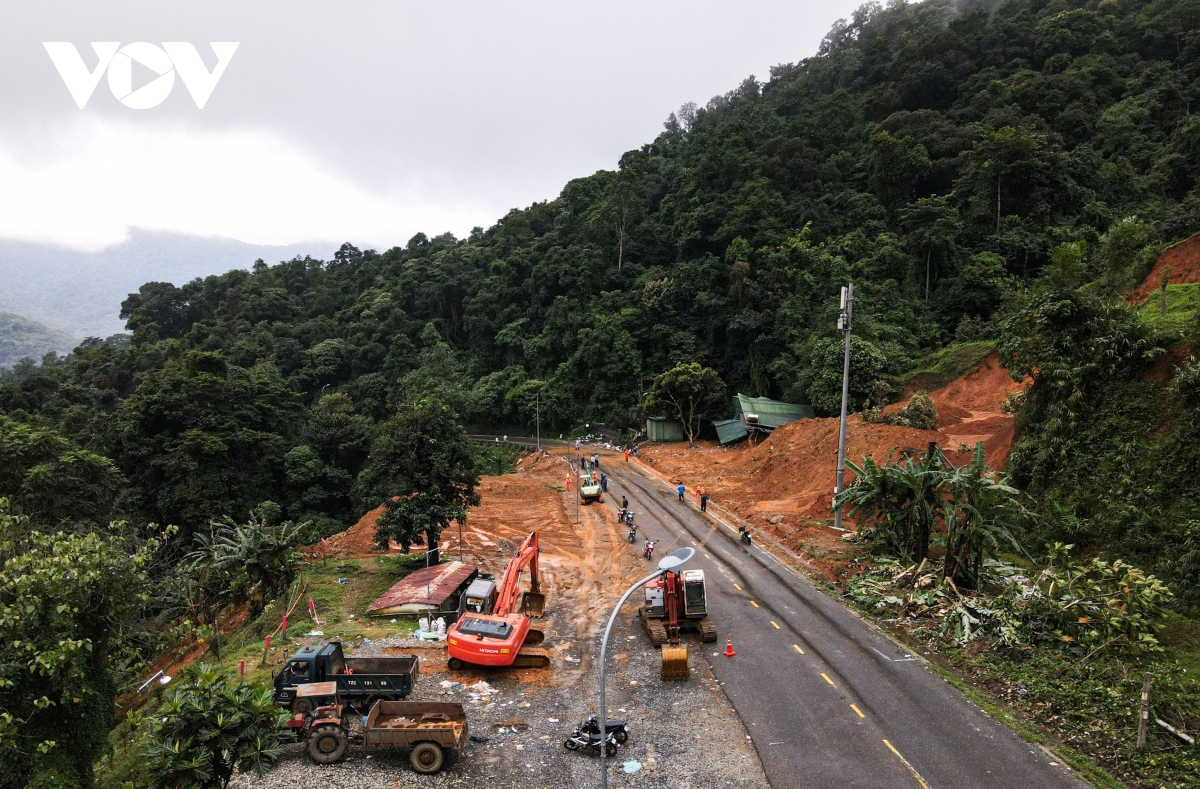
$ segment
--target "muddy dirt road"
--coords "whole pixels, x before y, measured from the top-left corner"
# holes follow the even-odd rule
[[[706,570],[710,611],[723,641],[731,636],[738,656],[729,659],[710,649],[704,654],[751,735],[773,789],[819,789],[854,786],[875,789],[1082,789],[1087,785],[1041,751],[1023,741],[866,622],[757,547],[745,548],[732,528],[698,512],[692,499],[681,504],[667,481],[653,478],[637,464],[612,463],[608,469],[613,497],[628,496],[643,536],[664,541],[658,546],[664,553],[684,545],[696,545],[697,555],[688,566]]]

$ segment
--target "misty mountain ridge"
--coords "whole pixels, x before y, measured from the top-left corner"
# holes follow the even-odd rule
[[[119,317],[121,301],[147,281],[165,281],[180,285],[190,280],[235,269],[248,269],[258,257],[270,263],[301,256],[328,257],[338,244],[330,242],[305,242],[282,246],[251,244],[227,238],[199,236],[134,228],[125,241],[93,254],[43,243],[0,239],[0,308],[77,337],[104,337],[124,331],[124,323]]]
[[[0,368],[10,367],[22,358],[29,358],[39,361],[48,353],[52,351],[64,355],[74,349],[79,342],[80,338],[12,313],[0,311]]]

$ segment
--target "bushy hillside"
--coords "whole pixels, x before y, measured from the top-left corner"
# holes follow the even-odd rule
[[[33,320],[11,313],[0,311],[0,368],[10,367],[22,359],[28,358],[39,361],[48,353],[53,351],[61,355],[67,355],[78,343],[80,339],[65,332],[48,327]]]
[[[476,425],[531,425],[537,397],[544,426],[634,425],[653,376],[683,360],[715,367],[731,389],[809,402],[822,414],[837,408],[842,350],[834,327],[839,286],[853,278],[858,294],[852,389],[857,407],[880,379],[898,380],[916,361],[951,340],[994,339],[999,306],[1059,270],[1097,304],[1119,309],[1120,295],[1144,276],[1162,244],[1200,229],[1200,116],[1190,112],[1200,95],[1200,7],[1190,0],[929,2],[867,6],[830,32],[816,58],[774,68],[766,80],[748,79],[727,94],[671,114],[657,139],[621,157],[617,168],[568,182],[558,199],[515,211],[464,239],[419,235],[383,253],[344,245],[329,262],[305,258],[182,284],[148,283],[121,305],[134,341],[127,350],[90,343],[67,365],[22,374],[0,387],[0,409],[34,415],[118,463],[131,488],[119,501],[130,517],[191,523],[268,498],[294,510],[343,521],[354,516],[352,490],[374,423],[419,397],[434,394]],[[222,495],[206,504],[193,481],[211,473]],[[1012,322],[1009,336],[1019,343],[1031,327]]]

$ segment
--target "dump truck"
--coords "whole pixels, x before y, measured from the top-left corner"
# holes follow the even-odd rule
[[[277,704],[294,712],[307,713],[316,707],[311,699],[297,694],[297,688],[310,683],[335,682],[343,703],[361,712],[366,711],[375,702],[381,700],[402,700],[410,694],[418,676],[418,659],[416,655],[385,657],[348,657],[343,654],[341,642],[334,641],[323,645],[305,646],[290,657],[285,665],[274,677],[274,699]]]
[[[378,701],[371,708],[364,721],[361,739],[364,748],[390,748],[407,750],[410,764],[416,772],[427,774],[437,773],[445,764],[459,756],[469,735],[465,711],[460,703],[428,702]],[[284,725],[306,746],[310,759],[319,764],[332,764],[344,758],[352,739],[336,682],[310,684],[299,688],[300,698],[310,699],[319,705],[307,713],[297,713]]]
[[[603,494],[602,487],[598,479],[594,481],[589,473],[579,475],[579,493],[582,503],[586,505],[592,502],[603,502]]]
[[[645,605],[637,612],[652,645],[662,647],[662,676],[664,680],[678,679],[687,680],[690,675],[686,645],[681,642],[680,633],[685,629],[697,632],[703,642],[715,642],[719,636],[717,630],[707,613],[704,570],[686,570],[678,573],[669,570],[645,585]]]
[[[531,627],[530,616],[537,617],[544,613],[545,597],[540,591],[538,568],[538,531],[532,531],[521,544],[516,555],[509,562],[498,587],[482,586],[466,592],[466,609],[447,632],[448,666],[455,670],[470,666],[492,668],[542,668],[550,665],[549,652],[532,648],[544,640],[544,632]],[[522,595],[520,591],[520,577],[527,566],[530,572],[530,590]]]

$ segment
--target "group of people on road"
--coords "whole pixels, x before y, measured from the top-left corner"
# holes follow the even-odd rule
[[[700,507],[700,512],[707,512],[707,505],[710,497],[705,488],[701,486],[696,489],[696,493],[699,499]],[[676,488],[678,495],[678,499],[681,503],[685,501],[686,486],[680,481]]]

